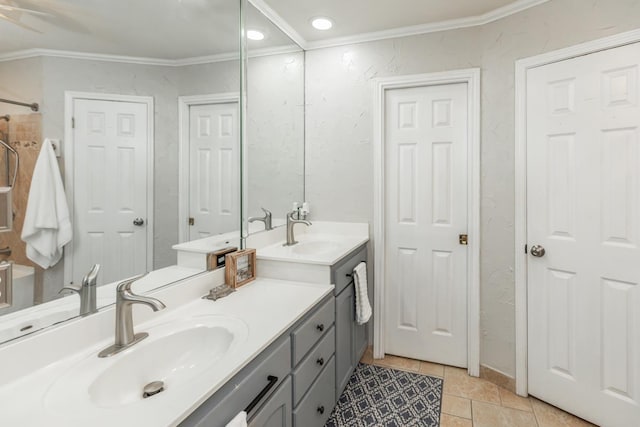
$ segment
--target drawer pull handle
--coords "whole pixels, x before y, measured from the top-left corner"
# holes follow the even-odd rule
[[[321,358],[317,359],[317,363],[319,366],[323,366],[324,364],[324,358],[320,357]]]
[[[323,414],[325,410],[324,406],[320,406],[317,408],[317,412],[322,415]]]
[[[324,324],[318,324],[316,327],[317,330],[321,332],[323,332],[325,328]]]
[[[251,402],[246,408],[245,411],[248,415],[260,402],[265,396],[275,385],[278,381],[278,377],[271,375],[267,376],[268,383],[260,392]]]

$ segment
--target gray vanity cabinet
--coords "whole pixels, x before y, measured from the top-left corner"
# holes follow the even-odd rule
[[[336,311],[335,315],[336,341],[336,400],[341,396],[356,366],[366,349],[367,341],[366,326],[357,324],[355,320],[355,292],[352,275],[353,270],[359,263],[367,260],[367,249],[365,244],[351,253],[332,268],[332,278],[335,285],[335,303]]]
[[[340,293],[336,298],[336,399],[338,398],[346,386],[355,367],[353,351],[354,333],[353,321],[354,317],[354,294],[353,289],[350,285]]]
[[[367,346],[366,326],[357,325],[355,318],[355,292],[352,275],[353,269],[361,262],[367,259],[367,247],[366,243],[353,251],[331,268],[331,281],[335,284],[334,295],[329,295],[313,310],[282,335],[181,423],[179,427],[223,427],[254,399],[258,402],[248,415],[248,426],[253,427],[320,427],[324,426]]]
[[[211,397],[191,414],[181,423],[179,427],[223,427],[241,411],[245,409],[263,390],[267,391],[254,410],[249,413],[249,425],[258,426],[266,425],[270,426],[291,427],[291,382],[289,377],[291,369],[291,341],[288,334],[281,337],[261,353]],[[287,408],[288,417],[280,418],[285,420],[282,424],[274,424],[278,413]],[[272,384],[269,380],[270,376],[276,377],[277,381]],[[288,404],[282,400],[287,399]]]
[[[320,427],[324,426],[336,402],[335,393],[335,301],[331,298],[327,302],[304,322],[292,332],[293,356],[294,367],[293,376],[293,400],[294,404],[293,421],[295,427]]]
[[[335,345],[335,302],[333,296],[328,295],[317,307],[283,334],[182,422],[179,427],[223,427],[235,416],[255,400],[255,406],[248,414],[248,426],[253,427],[291,427],[295,425],[302,427],[323,426],[332,410],[335,403],[335,365],[334,361]]]

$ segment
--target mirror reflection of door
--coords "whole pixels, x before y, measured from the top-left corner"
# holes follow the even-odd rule
[[[239,230],[240,219],[239,208],[239,151],[238,102],[226,102],[203,105],[190,105],[189,110],[189,226],[188,240],[194,240],[213,235]]]
[[[79,283],[92,265],[97,263],[102,265],[97,284],[109,283],[148,271],[151,248],[148,237],[150,221],[148,209],[149,192],[153,187],[149,185],[148,165],[151,160],[149,115],[150,107],[148,100],[132,101],[113,100],[108,96],[103,99],[91,99],[73,98],[72,130],[73,186],[72,196],[74,237],[71,257],[67,256],[64,262],[71,262],[71,274],[66,276],[66,282]]]

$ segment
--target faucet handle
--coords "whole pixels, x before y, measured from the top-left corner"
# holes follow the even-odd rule
[[[272,212],[267,209],[266,209],[263,207],[261,207],[261,210],[265,213],[265,217],[270,217],[272,216]]]
[[[83,277],[82,282],[82,287],[89,286],[95,286],[97,282],[97,278],[101,265],[99,264],[94,264],[93,266],[87,274]]]
[[[146,273],[140,274],[121,282],[117,285],[116,290],[119,293],[128,292],[132,292],[131,289],[132,284],[136,281],[144,277],[149,273],[147,271]]]
[[[79,293],[81,289],[81,287],[73,284],[73,283],[68,284],[70,285],[64,286],[59,290],[58,294],[62,294],[65,291],[69,291],[77,293]]]

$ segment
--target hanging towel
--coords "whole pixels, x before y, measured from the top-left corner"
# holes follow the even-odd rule
[[[360,326],[368,322],[372,314],[372,309],[369,301],[367,287],[367,266],[365,262],[362,262],[357,265],[353,271],[353,275],[355,288],[356,310],[356,321]]]
[[[72,229],[69,216],[69,212],[61,176],[56,157],[51,142],[46,138],[43,143],[34,170],[27,205],[21,238],[26,244],[26,254],[29,259],[45,269],[54,265],[61,259],[63,246],[72,240]]]
[[[226,427],[247,427],[247,414],[245,411],[241,411],[243,412],[238,413],[230,422],[226,424]]]

